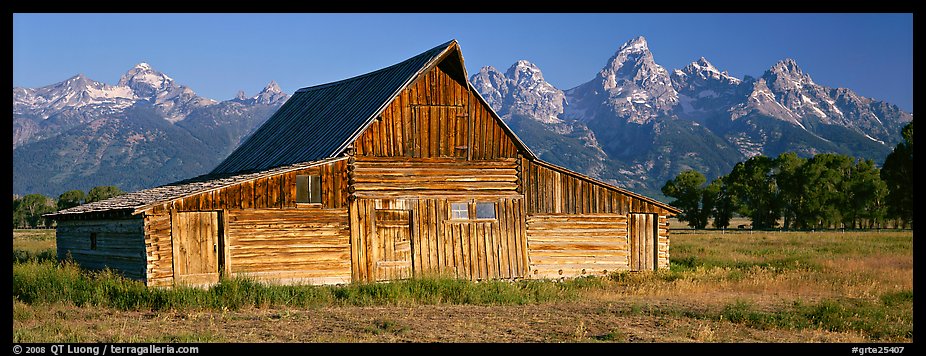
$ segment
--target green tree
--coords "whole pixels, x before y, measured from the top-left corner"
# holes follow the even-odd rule
[[[125,194],[121,189],[115,186],[97,186],[90,190],[87,196],[86,202],[89,203],[105,200],[120,195]]]
[[[56,211],[54,201],[48,197],[40,194],[30,194],[14,201],[13,208],[13,221],[15,227],[24,228],[29,227],[33,228],[41,226],[50,226],[50,221],[41,215],[51,213]]]
[[[913,188],[912,184],[913,174],[913,123],[912,121],[902,128],[903,139],[886,158],[880,172],[881,177],[888,189],[888,193],[885,199],[887,207],[887,214],[893,218],[900,219],[902,226],[906,228],[908,224],[913,224]]]
[[[726,179],[729,186],[729,192],[737,212],[744,216],[749,217],[752,222],[753,228],[760,229],[774,228],[778,225],[779,209],[777,195],[778,190],[773,173],[774,161],[768,157],[759,155],[751,158],[744,162],[737,163]]]
[[[702,203],[706,213],[713,219],[712,226],[719,229],[723,229],[728,227],[732,218],[734,211],[734,207],[730,196],[727,189],[728,188],[724,181],[727,177],[723,176],[711,182],[704,190],[702,194]]]
[[[858,160],[852,169],[847,181],[848,189],[844,192],[848,194],[844,207],[843,220],[844,225],[854,228],[866,227],[870,228],[882,221],[886,213],[886,208],[884,201],[887,194],[887,185],[880,177],[880,172],[872,160]]]
[[[703,229],[707,224],[707,220],[708,214],[703,213],[702,204],[702,196],[703,186],[707,179],[700,173],[694,170],[687,170],[682,172],[672,180],[667,181],[661,190],[667,196],[676,199],[669,204],[683,211],[677,215],[679,221],[687,222],[689,226],[698,229]]]
[[[844,206],[848,204],[849,178],[854,165],[852,158],[844,155],[834,154],[818,154],[807,161],[799,170],[802,181],[800,192],[801,199],[795,206],[795,221],[798,227],[803,229],[814,228],[836,227],[843,222],[843,214],[847,211]]]
[[[80,190],[70,190],[59,195],[57,205],[58,210],[62,210],[82,204],[85,198],[85,193]]]
[[[785,152],[776,157],[774,162],[775,170],[775,179],[778,189],[778,200],[783,220],[783,228],[788,229],[793,228],[796,216],[796,206],[800,204],[802,198],[801,191],[803,184],[803,178],[800,174],[800,168],[806,163],[806,159],[799,157],[795,152]]]

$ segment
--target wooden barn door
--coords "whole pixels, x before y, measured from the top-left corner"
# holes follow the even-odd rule
[[[173,212],[171,224],[173,257],[174,279],[176,284],[197,285],[205,285],[219,282],[219,255],[222,231],[218,212]]]
[[[658,248],[657,237],[657,226],[658,216],[655,214],[648,214],[630,213],[628,221],[628,230],[630,241],[630,269],[633,271],[648,271],[655,270],[657,265]]]
[[[410,215],[408,210],[382,209],[375,209],[375,236],[373,244],[375,267],[375,280],[379,281],[412,278],[411,244],[410,240]]]

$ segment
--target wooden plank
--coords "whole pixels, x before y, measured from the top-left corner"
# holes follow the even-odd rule
[[[372,282],[375,277],[375,271],[373,267],[374,256],[373,255],[373,247],[371,241],[371,227],[372,223],[369,221],[370,217],[367,207],[368,200],[355,200],[357,206],[358,228],[358,232],[360,244],[360,253],[361,257],[358,262],[363,264],[361,268],[362,279],[367,282]]]
[[[499,222],[498,224],[497,235],[499,239],[499,253],[498,260],[499,278],[511,278],[510,261],[510,255],[508,249],[511,244],[511,231],[513,228],[510,217],[510,206],[511,200],[507,199],[502,199],[498,204],[498,216]]]
[[[363,263],[363,249],[361,229],[358,206],[358,201],[354,200],[349,203],[348,208],[350,222],[351,260],[351,280],[354,282],[360,282],[364,281],[365,271],[365,263]]]
[[[461,263],[462,271],[461,278],[472,279],[471,247],[469,228],[469,224],[452,224],[451,227],[456,229],[461,245]]]
[[[442,275],[447,274],[450,269],[451,271],[453,257],[452,244],[446,231],[443,222],[448,219],[445,201],[441,200],[434,200],[434,214],[435,221],[434,225],[436,234],[438,238],[438,260],[441,262],[437,272]]]
[[[519,199],[518,202],[519,207],[515,210],[518,214],[518,224],[516,225],[518,228],[517,234],[518,242],[518,256],[520,257],[519,270],[521,276],[527,276],[529,272],[527,269],[529,260],[528,259],[528,250],[525,227],[526,227],[526,216],[525,209]]]
[[[498,257],[499,253],[498,232],[497,234],[498,227],[497,223],[491,222],[493,223],[482,223],[488,237],[487,240],[487,252],[486,254],[488,258],[488,278],[496,279],[499,278],[499,274]]]
[[[404,138],[405,138],[403,126],[403,118],[401,115],[400,94],[390,105],[388,111],[393,128],[393,135],[394,139],[393,144],[393,152],[392,156],[405,156],[405,143]]]
[[[427,107],[423,111],[428,113],[428,125],[429,143],[428,147],[429,157],[440,157],[440,124],[436,108],[432,107]]]
[[[440,272],[440,265],[439,252],[441,248],[439,241],[439,237],[437,233],[437,225],[439,221],[437,217],[437,201],[433,199],[427,199],[427,211],[429,224],[428,225],[428,240],[429,264],[430,272],[436,274]]]
[[[402,91],[401,95],[399,97],[399,107],[401,111],[400,115],[402,126],[403,138],[401,142],[405,145],[404,152],[404,157],[414,157],[414,140],[412,120],[409,103],[409,94],[411,89],[407,89]]]

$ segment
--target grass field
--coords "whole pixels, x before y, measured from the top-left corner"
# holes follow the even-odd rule
[[[54,231],[14,230],[13,342],[585,342],[912,342],[913,318],[913,281],[912,232],[776,232],[675,230],[671,236],[671,268],[653,273],[623,273],[564,281],[470,282],[445,279],[408,280],[384,284],[337,286],[269,286],[245,280],[230,280],[210,289],[151,289],[111,273],[88,272],[54,261]]]

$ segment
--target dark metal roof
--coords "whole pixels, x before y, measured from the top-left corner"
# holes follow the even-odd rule
[[[457,42],[449,41],[395,65],[352,78],[297,90],[291,98],[243,143],[210,173],[216,174],[257,171],[279,166],[328,158],[338,155],[392,100],[403,89]]]
[[[336,161],[340,159],[328,159],[310,162],[303,162],[252,173],[232,174],[208,174],[153,188],[146,189],[125,194],[101,201],[81,205],[45,215],[52,218],[76,214],[120,210],[126,210],[130,213],[136,213],[150,206],[183,197],[200,193],[267,176],[311,167]]]

